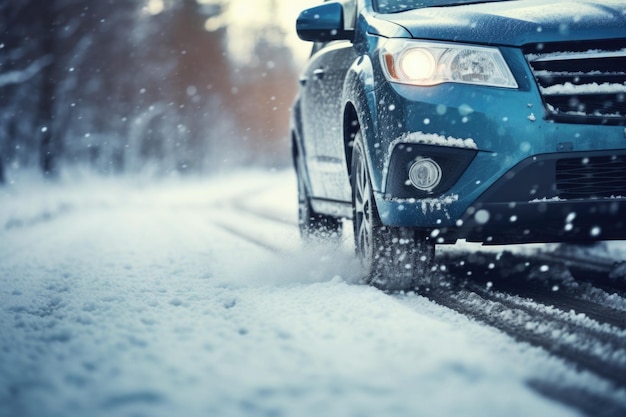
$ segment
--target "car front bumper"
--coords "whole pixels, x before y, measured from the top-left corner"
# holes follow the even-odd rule
[[[461,85],[445,85],[423,88],[388,84],[377,92],[378,108],[376,147],[371,164],[382,173],[374,184],[377,207],[383,223],[392,226],[418,227],[432,230],[446,242],[461,238],[485,242],[504,243],[580,240],[626,239],[626,139],[624,126],[614,126],[556,123],[546,119],[540,95],[532,85],[525,90],[511,90]],[[562,192],[563,184],[556,180],[561,161],[583,161],[590,158],[619,158],[615,165],[614,193],[595,195],[592,188],[602,182],[602,177],[589,181],[590,192],[572,195]],[[406,162],[417,156],[435,158],[445,153],[448,166],[460,166],[445,185],[429,194],[409,189],[406,173]],[[414,133],[439,136],[450,141],[453,146],[444,143],[404,142],[403,138]],[[398,158],[398,153],[407,153],[408,148],[412,153],[410,158]],[[462,146],[468,143],[476,146]]]
[[[418,227],[432,230],[441,243],[463,239],[490,244],[605,240],[626,239],[626,195],[619,190],[626,189],[626,150],[543,154],[527,158],[505,173],[474,201],[464,201],[452,193],[433,198],[411,199],[394,199],[379,194],[377,202],[381,217],[387,225]]]

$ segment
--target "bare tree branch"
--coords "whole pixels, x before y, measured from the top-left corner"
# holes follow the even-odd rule
[[[20,84],[27,81],[36,75],[44,68],[52,62],[52,56],[44,56],[44,57],[37,59],[26,68],[22,70],[9,71],[5,73],[0,73],[0,88],[10,85],[16,84]]]

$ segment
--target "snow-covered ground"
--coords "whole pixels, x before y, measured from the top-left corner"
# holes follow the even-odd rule
[[[159,181],[89,179],[48,185],[24,178],[0,190],[0,417],[88,416],[379,416],[577,416],[577,412],[543,397],[531,388],[533,381],[566,381],[576,373],[560,360],[414,294],[392,296],[358,283],[359,271],[348,246],[318,248],[302,245],[297,235],[295,181],[291,171],[268,172],[253,171],[206,179]]]

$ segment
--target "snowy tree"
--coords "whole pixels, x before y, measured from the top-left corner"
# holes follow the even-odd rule
[[[296,83],[290,52],[283,44],[284,34],[275,26],[255,30],[257,41],[253,57],[243,65],[228,56],[228,35],[228,27],[207,27],[206,23],[222,14],[228,2],[217,0],[213,2],[190,0],[104,0],[96,2],[88,0],[23,0],[19,2],[0,2],[0,27],[4,35],[0,48],[0,182],[8,170],[37,166],[45,176],[53,178],[62,166],[74,164],[88,165],[103,173],[135,172],[152,166],[157,173],[184,172],[207,172],[218,168],[222,161],[245,160],[248,155],[273,154],[287,135],[288,111]]]
[[[26,0],[22,2],[0,2],[0,29],[3,35],[0,45],[0,122],[0,179],[4,179],[4,171],[7,164],[26,165],[33,163],[32,150],[39,147],[38,140],[41,126],[37,129],[42,110],[39,105],[42,74],[51,64],[51,57],[41,53],[41,46],[38,38],[43,30],[41,15],[35,13],[36,1]],[[29,18],[34,14],[39,18],[35,19]]]
[[[281,160],[288,156],[288,152],[280,155],[280,151],[287,148],[289,124],[289,110],[296,93],[297,84],[296,71],[291,50],[284,43],[285,33],[277,24],[270,24],[255,31],[256,40],[254,49],[249,61],[240,66],[235,84],[239,93],[235,99],[238,103],[234,108],[241,125],[244,129],[242,133],[245,139],[250,141],[250,146],[258,152],[267,152],[272,160]]]

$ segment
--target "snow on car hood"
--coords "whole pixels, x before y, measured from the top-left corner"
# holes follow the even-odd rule
[[[620,0],[598,1],[567,1],[526,0],[524,1],[505,1],[456,6],[424,8],[405,12],[378,16],[384,20],[392,21],[404,27],[414,38],[518,46],[530,43],[590,39],[623,38],[626,25],[626,3]]]

